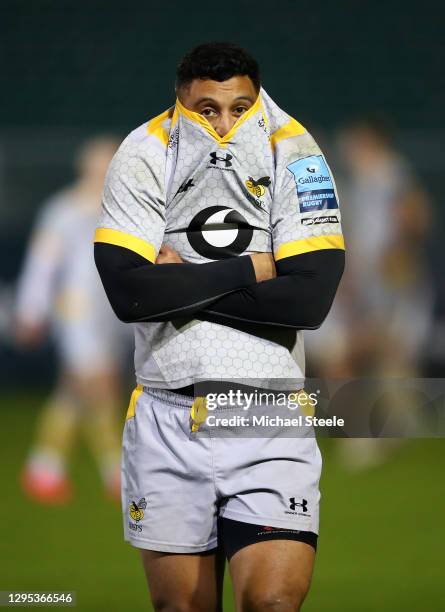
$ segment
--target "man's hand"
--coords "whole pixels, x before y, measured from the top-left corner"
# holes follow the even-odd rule
[[[28,350],[36,348],[40,344],[41,344],[46,334],[47,326],[44,322],[29,323],[18,320],[14,322],[13,332],[15,341],[20,349]]]
[[[276,277],[276,273],[275,262],[272,253],[254,253],[250,255],[254,268],[257,282],[259,283]]]
[[[155,264],[181,263],[184,263],[178,253],[172,248],[168,246],[163,244],[160,249],[159,253],[156,259]]]

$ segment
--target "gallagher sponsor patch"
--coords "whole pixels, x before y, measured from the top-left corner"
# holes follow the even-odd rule
[[[337,209],[338,205],[331,176],[325,161],[321,155],[310,156],[294,162],[287,167],[294,176],[298,196],[300,212],[304,213],[307,212],[331,209]]]

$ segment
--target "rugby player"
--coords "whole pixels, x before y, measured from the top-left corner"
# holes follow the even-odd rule
[[[206,43],[184,56],[177,69],[175,106],[130,133],[114,157],[105,182],[102,214],[95,236],[95,260],[112,307],[120,320],[134,324],[136,342],[135,365],[138,385],[131,398],[124,432],[122,486],[125,538],[140,549],[155,610],[220,611],[225,554],[228,559],[237,610],[299,610],[310,585],[317,540],[321,458],[315,438],[244,439],[193,435],[191,418],[196,380],[303,378],[304,360],[302,329],[318,328],[330,309],[344,266],[344,249],[336,189],[324,156],[308,132],[274,103],[261,86],[257,63],[242,48],[226,43]]]
[[[78,176],[75,182],[50,197],[39,212],[18,284],[15,318],[15,339],[22,348],[32,348],[48,335],[54,340],[59,368],[57,383],[39,415],[35,436],[22,476],[22,485],[26,494],[36,501],[47,504],[60,504],[69,501],[73,492],[68,470],[69,458],[76,439],[83,427],[99,468],[106,494],[114,499],[120,498],[120,450],[118,417],[119,381],[123,358],[130,345],[126,327],[117,320],[108,302],[93,262],[91,240],[97,221],[105,172],[118,146],[118,141],[109,135],[89,139],[83,144],[76,161]]]

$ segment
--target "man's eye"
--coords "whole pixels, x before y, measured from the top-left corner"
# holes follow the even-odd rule
[[[215,110],[211,108],[205,108],[200,111],[200,114],[206,117],[209,117],[216,116],[216,113],[217,114]]]
[[[247,110],[247,108],[243,106],[239,106],[234,109],[234,114],[238,116],[240,116],[246,112]]]

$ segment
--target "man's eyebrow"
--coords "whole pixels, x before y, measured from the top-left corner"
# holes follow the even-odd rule
[[[240,96],[235,99],[234,102],[244,100],[246,100],[253,103],[254,101],[254,100],[251,96],[247,95],[242,95],[244,96]]]

